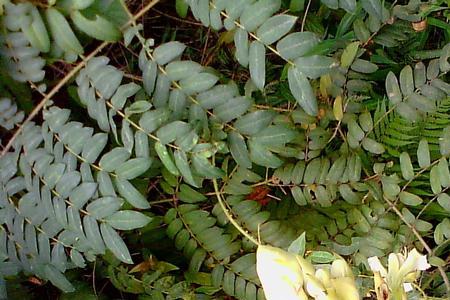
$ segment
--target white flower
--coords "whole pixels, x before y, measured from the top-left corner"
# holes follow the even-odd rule
[[[378,257],[372,257],[368,258],[368,263],[370,268],[374,273],[378,273],[384,280],[392,292],[397,291],[400,287],[405,293],[410,291],[414,288],[410,282],[416,278],[416,273],[427,269],[431,267],[428,263],[425,255],[421,255],[415,248],[407,254],[406,259],[403,254],[397,253],[391,253],[388,258],[388,270],[382,265]]]
[[[379,272],[382,277],[386,277],[387,276],[387,272],[383,265],[381,263],[378,257],[375,256],[373,257],[368,258],[368,262],[370,269],[374,272]]]

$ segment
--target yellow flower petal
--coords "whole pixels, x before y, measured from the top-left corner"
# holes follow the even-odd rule
[[[342,278],[337,278],[331,280],[335,290],[337,298],[339,299],[352,300],[358,300],[360,299],[359,294],[354,282],[354,279],[349,277],[340,277]]]
[[[306,299],[298,292],[302,290],[303,280],[302,273],[297,261],[296,255],[274,247],[268,246],[259,246],[257,250],[257,260],[256,265],[257,273],[263,287],[265,295],[267,300],[277,300],[281,299],[292,300],[301,300]]]

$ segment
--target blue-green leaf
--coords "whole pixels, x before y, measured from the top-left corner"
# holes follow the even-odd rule
[[[266,167],[272,168],[276,168],[282,165],[283,161],[281,160],[273,154],[267,149],[267,146],[265,146],[255,141],[250,140],[249,143],[250,157],[252,161],[256,164]]]
[[[176,41],[172,41],[161,45],[156,48],[153,53],[154,60],[160,65],[164,65],[179,57],[183,52],[186,47],[185,45],[181,43]]]
[[[252,81],[260,91],[264,90],[265,82],[265,46],[261,43],[257,41],[253,41],[250,45],[249,54],[249,69]]]
[[[139,212],[130,210],[123,210],[117,212],[110,216],[105,219],[106,223],[107,223],[112,227],[119,230],[131,230],[143,227],[148,224],[151,220],[151,218]]]
[[[250,158],[248,149],[244,139],[239,133],[233,131],[233,132],[229,133],[228,137],[230,149],[232,155],[236,162],[240,165],[245,168],[251,168],[252,166]]]
[[[281,57],[287,60],[291,60],[299,57],[307,53],[312,49],[319,43],[319,39],[315,33],[309,32],[296,32],[288,35],[282,39],[277,43],[277,51],[280,53]]]
[[[251,5],[246,7],[240,18],[240,22],[247,31],[251,32],[253,31],[267,20],[271,16],[277,11],[278,11],[281,5],[281,0],[261,0]]]
[[[254,112],[249,113],[237,119],[238,120],[234,123],[234,127],[242,134],[251,135],[257,134],[260,131],[268,126],[272,121],[276,114],[272,111],[264,110],[259,110]]]
[[[314,116],[318,115],[318,107],[316,98],[311,86],[308,80],[304,74],[295,66],[291,66],[288,71],[288,80],[290,89],[292,94],[297,101],[300,106],[304,109],[307,114]]]
[[[96,14],[93,20],[86,18],[79,10],[74,10],[71,14],[71,18],[77,28],[78,28],[82,31],[88,35],[97,39],[107,41],[118,41],[121,37],[121,33],[117,27],[114,24],[103,17]]]
[[[224,103],[216,107],[213,112],[215,116],[224,122],[228,122],[243,115],[249,108],[253,102],[251,100],[245,97],[241,96],[242,97],[237,97],[230,99]]]
[[[323,75],[329,73],[335,67],[339,64],[332,58],[324,56],[318,55],[311,55],[313,56],[300,57],[295,60],[295,65],[298,70],[309,78],[314,79],[318,78]]]
[[[142,174],[149,169],[152,163],[152,159],[149,157],[139,157],[141,158],[137,158],[131,159],[121,164],[115,171],[115,172],[119,178],[131,180],[137,177]]]
[[[298,17],[288,15],[280,14],[282,15],[277,15],[270,18],[260,26],[256,32],[257,37],[259,37],[260,41],[265,44],[269,45],[277,41],[282,37],[289,32],[294,25]]]
[[[112,214],[116,211],[119,210],[123,203],[123,201],[121,198],[109,196],[107,196],[95,200],[91,202],[87,205],[86,210],[89,214],[97,219],[100,219],[108,216]]]
[[[124,199],[134,207],[141,209],[146,209],[150,207],[150,206],[146,198],[128,181],[123,179],[117,178],[115,178],[115,183],[119,193]]]
[[[105,223],[101,223],[100,228],[102,235],[104,241],[107,247],[117,258],[123,262],[128,264],[132,264],[133,262],[130,254],[125,243],[116,231],[109,225]]]
[[[244,30],[240,28],[238,28],[235,33],[234,36],[234,41],[236,49],[235,56],[237,60],[242,66],[246,67],[248,66],[249,54],[248,35],[247,31]]]

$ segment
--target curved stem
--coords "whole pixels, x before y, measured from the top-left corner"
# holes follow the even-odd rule
[[[232,225],[247,238],[253,243],[258,246],[262,245],[253,237],[247,232],[235,221],[227,208],[224,203],[220,192],[218,186],[217,180],[213,178],[213,182],[215,193],[215,194],[222,209],[225,215]]]

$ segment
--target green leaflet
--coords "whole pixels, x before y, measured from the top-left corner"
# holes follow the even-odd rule
[[[121,33],[114,24],[109,21],[103,17],[98,15],[95,16],[95,19],[91,20],[87,18],[79,11],[76,10],[71,13],[71,18],[75,25],[82,31],[88,35],[97,39],[107,41],[118,41],[121,37]]]
[[[199,63],[192,61],[173,61],[168,64],[165,68],[168,77],[173,81],[178,81],[189,77],[199,72],[204,68]]]
[[[242,66],[246,67],[248,66],[249,58],[248,32],[240,28],[238,28],[235,33],[234,36],[234,41],[236,49],[235,56],[237,60]]]
[[[400,75],[400,85],[402,93],[405,97],[410,95],[414,93],[414,85],[413,72],[411,66],[407,65],[401,70]]]
[[[154,91],[157,77],[158,77],[158,69],[157,64],[153,61],[147,61],[143,67],[143,82],[144,88],[148,95],[152,95]]]
[[[100,229],[97,221],[93,216],[87,215],[83,217],[83,225],[85,234],[87,239],[92,246],[93,250],[100,254],[104,254],[105,252],[105,245],[103,241],[102,237],[100,233]]]
[[[361,204],[361,198],[358,194],[353,191],[351,187],[347,184],[343,184],[339,186],[339,192],[344,200],[349,203],[353,205],[356,205]]]
[[[110,196],[106,196],[106,197],[99,198],[91,202],[87,205],[86,210],[91,216],[97,219],[101,219],[111,215],[115,212],[120,209],[120,208],[123,204],[123,200],[120,198]]]
[[[281,4],[281,0],[261,0],[251,5],[246,7],[240,18],[240,22],[247,31],[251,32],[253,31],[262,24],[280,8]]]
[[[119,166],[117,168],[115,171],[118,177],[129,180],[137,177],[143,174],[150,167],[152,163],[152,159],[148,157],[139,157],[141,158],[136,158],[130,159]]]
[[[115,184],[120,195],[129,203],[134,207],[142,209],[146,209],[150,207],[150,206],[146,198],[128,181],[123,179],[117,178],[115,178]]]
[[[196,172],[200,175],[204,177],[209,179],[220,178],[224,176],[225,172],[222,170],[212,165],[208,160],[208,159],[200,155],[195,154],[193,155],[192,156],[192,164]]]
[[[187,15],[188,10],[188,6],[185,0],[176,0],[176,2],[175,6],[177,14],[182,18],[185,18]]]
[[[252,81],[260,91],[264,90],[265,82],[265,50],[266,52],[265,46],[261,43],[257,41],[253,41],[250,45],[249,50],[249,69]]]
[[[169,117],[169,110],[166,108],[157,108],[157,109],[145,112],[141,117],[139,121],[139,124],[147,133],[151,133],[157,129],[165,122],[166,122]]]
[[[368,112],[366,112],[361,114],[360,113],[359,120],[358,119],[360,127],[366,132],[369,132],[373,130],[373,120],[371,114]]]
[[[217,85],[211,89],[202,93],[201,93],[196,97],[201,107],[205,109],[211,109],[216,107],[221,104],[223,104],[229,99],[239,95],[239,92],[235,84],[226,84],[222,85]]]
[[[244,139],[239,133],[233,131],[233,132],[229,133],[228,138],[230,145],[230,150],[233,157],[239,165],[240,165],[245,168],[251,168],[251,163],[249,153]]]
[[[164,65],[179,57],[182,54],[186,47],[185,45],[179,42],[175,41],[171,42],[169,42],[156,47],[153,53],[153,57],[157,64],[160,65]]]
[[[312,88],[308,80],[304,74],[295,66],[291,66],[288,70],[288,75],[289,87],[293,96],[297,101],[300,106],[304,109],[306,113],[312,116],[317,115],[318,111],[318,107],[316,98]]]
[[[421,139],[418,146],[417,153],[418,163],[421,168],[423,168],[429,166],[431,163],[430,152],[428,143],[426,139]]]
[[[408,104],[415,108],[420,112],[429,112],[427,113],[433,112],[436,108],[434,101],[431,99],[415,93],[412,93],[408,98]]]
[[[418,111],[413,107],[407,103],[403,102],[401,102],[397,104],[396,111],[398,114],[404,118],[413,122],[417,121],[420,119],[420,115]]]
[[[237,97],[230,99],[224,103],[214,108],[213,112],[215,116],[225,123],[239,117],[245,113],[250,107],[253,101],[243,96],[240,97]]]
[[[357,18],[353,23],[353,29],[358,40],[364,43],[368,41],[369,39],[371,34],[369,30],[366,25],[361,18]]]
[[[255,141],[260,144],[269,146],[282,145],[288,143],[298,136],[298,133],[294,130],[287,127],[283,125],[270,125],[251,138],[251,140]]]
[[[157,130],[156,135],[159,139],[160,143],[164,145],[172,142],[176,140],[177,138],[185,136],[191,129],[191,126],[187,123],[180,121],[175,121],[165,125]]]
[[[171,155],[170,155],[168,150],[167,147],[159,142],[155,142],[155,149],[158,155],[158,156],[163,164],[169,172],[176,176],[179,176],[180,174],[175,164],[172,159]]]
[[[76,290],[73,286],[62,273],[53,266],[49,264],[45,264],[44,268],[43,270],[45,275],[51,282],[54,285],[60,289],[65,292],[72,292]]]
[[[375,64],[368,61],[362,59],[356,58],[351,65],[350,68],[355,71],[361,73],[369,74],[377,71],[378,70],[378,66]]]
[[[83,54],[83,48],[79,42],[65,18],[59,11],[54,8],[48,8],[46,11],[46,18],[51,31],[52,35],[59,47],[65,51],[77,54]]]
[[[310,32],[296,32],[288,35],[282,39],[278,42],[276,47],[278,52],[280,53],[281,57],[287,60],[291,60],[303,55],[307,53],[312,49],[319,43],[319,39],[314,33]]]
[[[307,257],[310,258],[312,262],[319,263],[329,263],[335,260],[335,258],[333,254],[329,252],[325,251],[314,251]]]
[[[347,45],[347,46],[344,50],[344,51],[341,57],[341,66],[344,67],[349,67],[353,62],[356,57],[359,47],[360,42],[354,42]]]
[[[101,223],[100,228],[102,236],[107,247],[117,258],[123,262],[128,264],[132,264],[133,262],[130,254],[125,243],[116,231],[109,225],[105,223]]]
[[[437,200],[439,204],[445,211],[450,212],[450,197],[449,195],[445,193],[440,193],[437,199]]]
[[[75,187],[79,184],[81,179],[80,172],[76,171],[70,171],[72,172],[67,172],[62,176],[61,177],[55,187],[56,192],[60,195],[61,198],[67,198]]]
[[[313,184],[317,178],[320,174],[320,167],[321,163],[320,158],[315,158],[307,164],[306,169],[304,175],[303,182],[306,184]]]
[[[357,5],[356,0],[339,0],[339,7],[344,9],[345,10],[349,13],[355,12]]]
[[[121,230],[131,230],[143,227],[149,223],[153,219],[141,213],[136,211],[128,210],[121,210],[106,218],[105,220],[107,224],[116,229]]]
[[[215,85],[219,78],[212,74],[205,72],[194,74],[180,81],[181,90],[187,95],[191,95],[195,93],[199,93],[208,90]]]
[[[98,157],[105,147],[108,140],[108,135],[104,133],[97,133],[86,141],[85,142],[83,147],[81,156],[88,162],[93,163],[97,160]]]
[[[61,177],[63,175],[66,168],[65,164],[61,163],[57,163],[50,166],[45,172],[44,177],[44,182],[45,180],[47,186],[51,189],[55,186]]]
[[[22,25],[22,30],[30,42],[32,46],[38,49],[42,52],[48,52],[50,49],[50,41],[47,30],[40,14],[36,7],[33,7],[31,11],[32,21],[28,26]]]
[[[199,186],[194,178],[187,158],[186,153],[180,150],[175,150],[174,153],[174,158],[176,166],[179,171],[187,183],[196,187],[198,187]]]
[[[128,160],[131,154],[124,148],[118,147],[113,149],[109,152],[105,154],[104,154],[100,160],[99,165],[102,169],[108,172],[111,172],[115,170],[126,161]]]
[[[419,62],[415,65],[414,70],[414,83],[416,88],[419,88],[423,86],[426,82],[426,67],[424,63],[423,62]]]
[[[441,72],[448,72],[450,69],[450,64],[448,61],[448,60],[450,56],[450,45],[447,43],[442,50],[441,57],[440,55],[439,62]]]
[[[307,77],[313,79],[319,78],[321,76],[330,72],[335,67],[339,64],[332,58],[324,56],[318,55],[311,55],[313,56],[300,57],[295,60],[295,65],[299,72],[303,73]]]
[[[209,14],[209,0],[198,0],[197,7],[197,16],[200,20],[204,26],[208,27],[210,25]]]
[[[118,87],[115,93],[111,99],[111,103],[116,109],[121,110],[124,106],[127,99],[128,98],[134,95],[139,91],[141,87],[140,86],[136,84],[131,82],[132,83],[125,84]]]
[[[410,180],[414,178],[414,172],[410,157],[409,158],[409,154],[407,152],[403,152],[400,156],[400,164],[402,175],[405,180]]]
[[[289,32],[294,25],[297,19],[297,17],[286,15],[277,15],[271,17],[260,26],[256,32],[256,35],[260,40],[263,44],[269,45],[277,41],[282,37]]]
[[[441,186],[446,187],[450,187],[450,174],[449,165],[445,157],[443,157],[439,159],[439,162],[437,166],[438,167],[439,175],[439,179]]]
[[[192,130],[183,136],[178,137],[175,143],[181,150],[186,151],[190,151],[198,142],[199,138],[195,130]]]
[[[397,104],[401,102],[402,100],[402,95],[400,91],[400,88],[396,77],[393,72],[389,72],[386,78],[386,82],[385,86],[388,98],[393,104]]]
[[[256,164],[263,166],[273,168],[277,168],[284,162],[281,160],[273,154],[263,145],[254,140],[250,140],[249,143],[250,159]]]
[[[129,106],[125,108],[125,114],[128,116],[130,116],[134,114],[139,114],[148,111],[152,106],[152,104],[147,101],[141,100],[143,101],[137,101],[133,103]]]
[[[423,201],[420,197],[411,193],[405,191],[401,191],[403,192],[400,192],[399,197],[400,201],[405,204],[411,206],[415,206],[420,205]]]
[[[362,0],[361,3],[362,6],[369,14],[370,15],[374,17],[380,21],[384,20],[383,19],[382,4],[380,0]]]
[[[302,11],[304,10],[305,0],[292,0],[290,1],[289,10],[292,12],[297,12]]]
[[[77,10],[81,10],[86,8],[92,5],[94,1],[95,0],[73,0],[75,1],[70,1],[71,7],[73,9]]]
[[[320,1],[328,7],[332,9],[336,9],[335,10],[339,8],[339,1],[337,0],[322,0]]]
[[[364,138],[365,135],[364,132],[359,125],[354,119],[351,119],[348,124],[348,134],[352,136],[354,138],[359,142],[360,141]]]
[[[450,126],[447,126],[442,132],[441,137],[439,140],[439,147],[441,155],[445,156],[450,154]]]
[[[275,116],[275,113],[271,111],[266,111],[261,110],[249,113],[237,119],[238,120],[234,123],[234,127],[242,134],[249,135],[255,135],[260,131],[268,126],[272,121]]]
[[[184,184],[180,184],[180,191],[178,194],[179,199],[187,203],[196,203],[205,201],[207,199],[204,195],[200,193],[188,186]]]
[[[306,232],[303,232],[298,238],[291,243],[288,249],[288,252],[293,253],[295,254],[303,257],[305,253],[306,247]]]
[[[366,137],[366,138],[363,139],[361,144],[364,149],[374,154],[380,154],[384,153],[385,149],[383,145],[377,142],[372,139]]]
[[[439,176],[439,170],[438,166],[434,166],[431,168],[430,175],[430,183],[431,189],[434,194],[439,194],[442,190],[442,189]]]

